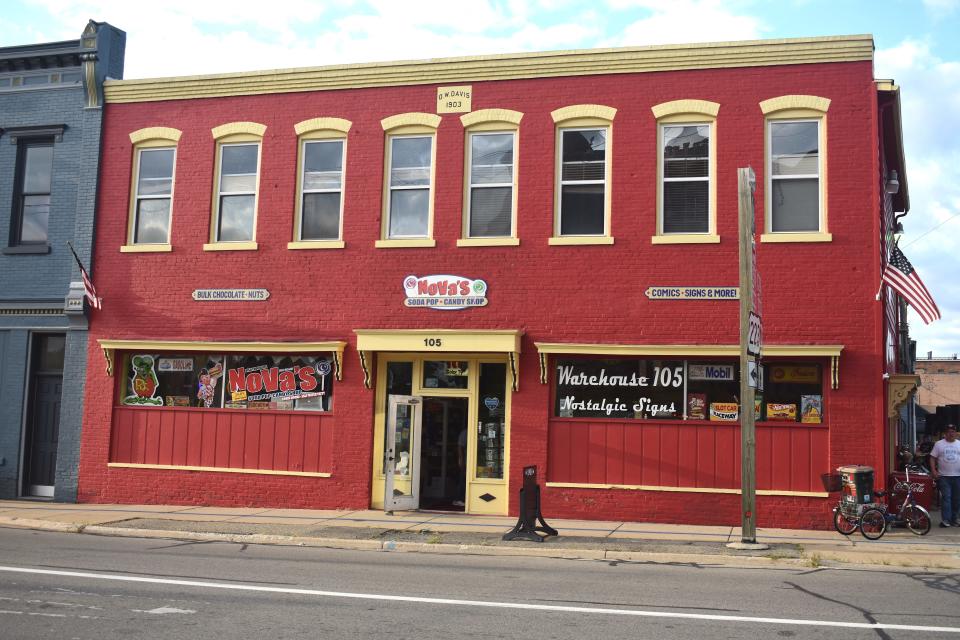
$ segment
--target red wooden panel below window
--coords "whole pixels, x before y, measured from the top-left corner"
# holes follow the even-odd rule
[[[329,415],[286,412],[247,412],[190,408],[116,407],[113,412],[113,425],[111,437],[111,462],[137,464],[153,464],[177,466],[313,472],[330,473],[334,451],[333,433],[334,420]]]

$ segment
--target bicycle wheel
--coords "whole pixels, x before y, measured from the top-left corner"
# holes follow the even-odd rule
[[[931,518],[928,512],[922,507],[918,505],[906,505],[902,511],[901,516],[906,525],[911,532],[917,535],[926,535],[931,530]]]
[[[857,530],[858,524],[857,518],[845,515],[840,509],[836,509],[834,516],[834,525],[837,532],[846,536],[853,534]]]
[[[882,511],[876,508],[870,508],[863,513],[860,519],[860,530],[862,535],[869,540],[876,540],[884,535],[886,528],[886,520]]]

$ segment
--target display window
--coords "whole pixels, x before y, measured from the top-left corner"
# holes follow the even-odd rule
[[[132,353],[124,356],[122,381],[119,402],[123,406],[190,407],[206,409],[278,410],[328,412],[332,410],[333,369],[330,357],[315,355],[274,354],[205,354]]]
[[[554,416],[560,418],[596,418],[676,420],[738,421],[740,416],[740,367],[736,361],[710,361],[628,358],[572,358],[557,360],[555,370]],[[800,422],[820,425],[824,420],[821,365],[806,363],[768,363],[760,366],[765,388],[755,393],[754,411],[757,420]]]

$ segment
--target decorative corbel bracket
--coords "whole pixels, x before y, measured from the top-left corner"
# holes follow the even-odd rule
[[[887,399],[888,417],[892,418],[897,416],[901,407],[907,402],[910,396],[914,393],[920,382],[920,376],[913,374],[892,374],[887,382],[888,390]]]
[[[342,381],[342,351],[335,351],[332,352],[335,376],[337,381]]]
[[[508,352],[508,358],[512,382],[512,390],[516,393],[518,390],[519,384],[518,371],[517,354],[514,352]]]
[[[839,357],[840,356],[836,355],[831,357],[831,389],[839,389]]]
[[[113,376],[113,349],[105,347],[102,347],[102,352],[106,361],[106,372],[109,378]]]
[[[358,350],[359,358],[364,377],[363,383],[365,388],[369,389],[372,388],[370,365],[370,361],[372,358],[372,352],[360,350]]]
[[[540,376],[540,380],[541,384],[547,384],[547,367],[546,362],[547,358],[547,354],[540,350],[539,354]]]

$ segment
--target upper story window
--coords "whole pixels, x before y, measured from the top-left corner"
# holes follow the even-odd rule
[[[256,249],[256,221],[259,175],[259,162],[262,137],[266,126],[251,122],[236,122],[215,128],[212,133],[217,140],[216,181],[211,242],[203,248],[209,250]]]
[[[652,107],[658,122],[658,171],[659,175],[657,233],[652,240],[656,243],[691,242],[720,242],[716,232],[716,191],[714,178],[716,171],[716,149],[713,129],[720,104],[699,100],[677,100]]]
[[[51,206],[52,175],[54,150],[52,138],[20,138],[18,142],[14,199],[10,246],[27,245],[46,245],[48,241],[49,222]]]
[[[121,249],[126,252],[145,251],[170,251],[170,242],[176,148],[181,134],[180,130],[163,127],[151,127],[132,132],[129,137],[134,146],[133,183],[129,219],[127,244]]]
[[[551,244],[609,244],[613,242],[610,230],[610,162],[612,121],[616,113],[615,109],[599,105],[576,105],[551,112],[557,127],[558,158],[555,205],[554,237],[550,239]]]
[[[378,247],[435,246],[432,236],[433,226],[433,195],[435,152],[435,132],[441,117],[432,114],[410,113],[383,119],[382,124],[387,134],[386,165],[386,182],[384,192],[384,224],[381,240],[376,243]]]
[[[460,118],[466,130],[466,159],[463,232],[457,246],[517,245],[519,241],[516,236],[517,182],[517,129],[523,114],[505,109],[485,109],[466,114]]]
[[[765,164],[765,232],[760,238],[765,242],[828,241],[833,237],[828,232],[825,182],[826,154],[826,114],[830,103],[830,99],[803,95],[789,95],[762,101],[759,106],[766,117],[765,136],[766,159]]]
[[[299,138],[298,175],[299,196],[297,204],[294,241],[288,244],[290,249],[332,248],[343,248],[342,227],[344,175],[346,152],[346,135],[352,124],[344,119],[326,117],[299,122],[294,128]]]
[[[41,71],[32,71],[16,72],[0,76],[0,92],[11,91],[79,86],[82,81],[82,73],[78,70],[45,70]]]

